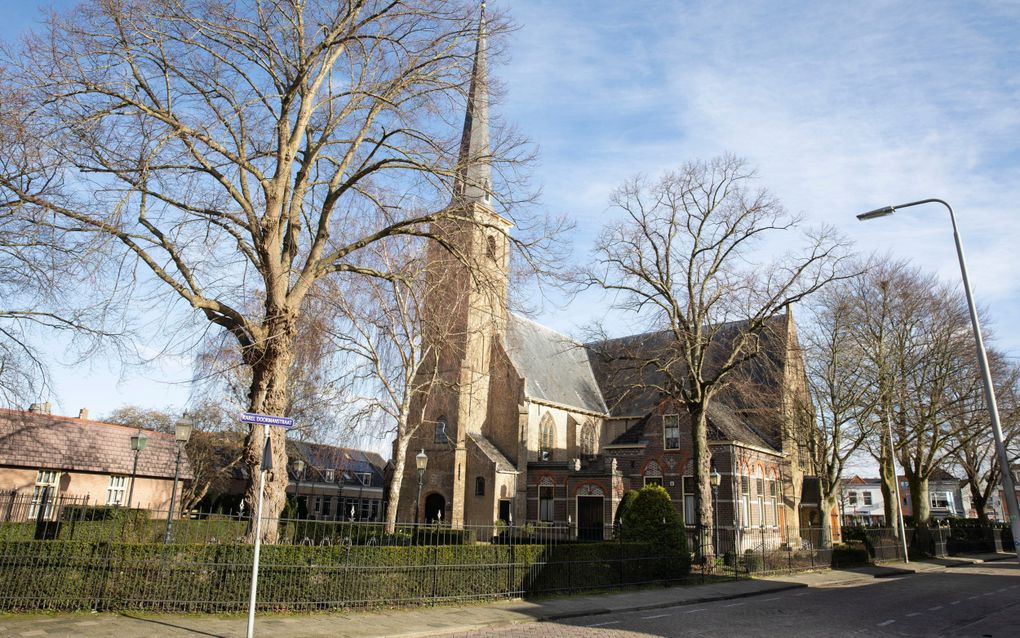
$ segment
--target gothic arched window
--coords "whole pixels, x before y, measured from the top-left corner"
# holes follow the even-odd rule
[[[539,427],[539,460],[546,461],[552,460],[555,443],[555,424],[550,414],[546,412],[541,419]]]
[[[484,496],[485,492],[485,479],[480,476],[476,477],[475,486],[475,496]]]
[[[580,454],[585,457],[590,457],[595,455],[595,429],[593,424],[589,422],[582,427],[580,442]]]
[[[437,443],[448,443],[447,424],[445,416],[441,416],[436,420],[434,442]]]

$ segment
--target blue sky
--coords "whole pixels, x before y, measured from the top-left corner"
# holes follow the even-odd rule
[[[507,41],[509,58],[492,69],[506,90],[497,113],[540,146],[534,181],[543,188],[542,206],[552,213],[565,213],[578,224],[573,236],[575,258],[584,259],[596,232],[608,218],[607,194],[627,177],[641,171],[653,175],[689,160],[731,152],[758,166],[760,178],[791,211],[804,214],[811,224],[830,223],[857,242],[859,249],[908,258],[954,282],[960,278],[948,218],[940,207],[914,208],[866,225],[855,220],[855,212],[927,197],[944,197],[956,207],[979,305],[987,307],[998,346],[1020,357],[1020,336],[1013,327],[1020,305],[1020,223],[1020,42],[1020,2],[880,2],[828,3],[746,2],[491,1],[509,12],[521,28]],[[67,414],[86,404],[99,415],[123,403],[183,405],[187,398],[187,362],[171,361],[147,370],[130,369],[125,382],[116,363],[95,360],[90,366],[59,370],[56,400]],[[561,309],[548,306],[539,320],[568,333],[603,313],[604,302],[590,294]],[[6,17],[0,35],[9,38],[35,18],[29,2],[3,1]]]

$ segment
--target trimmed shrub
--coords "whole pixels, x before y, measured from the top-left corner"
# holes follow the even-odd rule
[[[626,491],[623,496],[617,509],[616,515],[614,523],[619,526],[620,522],[624,516],[631,508],[635,499],[638,497],[638,490],[631,489]]]
[[[647,543],[657,547],[666,561],[680,570],[680,575],[686,575],[690,570],[691,560],[686,541],[686,535],[682,520],[672,503],[665,489],[657,485],[647,485],[639,491],[630,506],[622,515],[620,521],[620,538],[626,542]]]
[[[831,566],[834,568],[867,565],[869,562],[869,553],[863,542],[852,542],[845,544],[837,544],[833,546],[832,551]]]

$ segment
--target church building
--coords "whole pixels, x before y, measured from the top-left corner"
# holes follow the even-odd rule
[[[636,353],[661,346],[667,334],[651,333],[584,345],[507,309],[510,222],[493,209],[489,136],[485,20],[483,11],[479,27],[453,200],[443,219],[432,226],[440,241],[431,241],[426,306],[432,320],[424,339],[435,353],[431,390],[418,406],[424,417],[407,449],[397,518],[494,529],[496,523],[545,525],[581,539],[603,538],[625,491],[654,482],[666,489],[685,521],[693,521],[694,499],[689,425],[685,407],[658,393],[633,391],[626,368],[613,353]],[[724,391],[708,412],[712,467],[721,477],[716,499],[716,521],[720,529],[769,530],[793,545],[799,544],[801,526],[818,525],[818,511],[801,502],[805,484],[811,485],[811,467],[804,443],[812,412],[795,325],[790,312],[770,319],[763,340],[762,364],[747,373],[742,391]],[[420,492],[414,457],[423,450],[429,459]],[[724,342],[740,332],[743,323],[722,325],[716,337]]]

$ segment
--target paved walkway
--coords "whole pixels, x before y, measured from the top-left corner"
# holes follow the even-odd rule
[[[912,573],[938,571],[985,561],[1009,559],[1012,555],[993,554],[977,556],[836,570],[689,586],[525,601],[517,600],[453,607],[441,607],[342,614],[276,614],[260,616],[256,618],[256,635],[277,638],[285,636],[416,637],[448,634],[541,621],[559,620],[594,614],[653,609],[754,596],[794,588],[835,586],[865,579],[908,575]],[[35,614],[0,615],[0,638],[42,636],[86,636],[121,638],[140,636],[212,636],[229,638],[244,636],[246,623],[244,616],[154,615],[127,612],[123,613]]]

